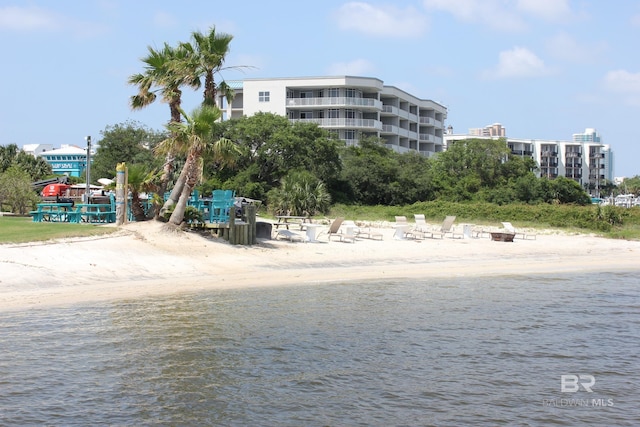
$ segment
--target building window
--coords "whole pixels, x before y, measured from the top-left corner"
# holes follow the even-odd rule
[[[259,102],[269,102],[270,100],[270,92],[268,91],[260,91],[259,94]]]
[[[356,131],[354,130],[344,130],[345,140],[352,140],[356,139]]]
[[[328,96],[333,98],[338,97],[340,96],[340,92],[339,88],[332,88],[328,89]]]
[[[333,119],[334,118],[339,118],[339,109],[329,109],[328,112],[328,117]]]

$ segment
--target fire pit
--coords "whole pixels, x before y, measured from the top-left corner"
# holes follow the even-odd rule
[[[491,240],[494,241],[509,242],[513,242],[514,236],[515,238],[515,233],[499,232],[492,232],[490,233],[491,237]]]

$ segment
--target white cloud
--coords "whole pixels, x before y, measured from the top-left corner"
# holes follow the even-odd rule
[[[375,67],[370,61],[363,59],[357,59],[350,62],[335,63],[330,65],[327,70],[329,75],[366,75],[375,71]]]
[[[607,73],[604,78],[605,86],[609,89],[615,92],[620,92],[624,93],[633,92],[640,94],[640,73],[631,73],[625,70],[615,70]]]
[[[56,30],[62,28],[63,24],[62,19],[54,13],[38,7],[28,7],[22,8],[20,7],[10,6],[8,7],[0,8],[0,29],[4,29],[22,31],[45,30]]]
[[[505,2],[498,0],[423,0],[423,4],[427,9],[444,11],[450,13],[457,19],[464,22],[478,23],[489,26],[496,29],[507,31],[519,31],[526,28],[526,24],[520,16],[511,8],[506,7]]]
[[[640,107],[640,73],[632,73],[625,70],[615,70],[607,73],[603,79],[605,88],[613,92],[622,94],[624,104],[633,107]]]
[[[482,76],[489,79],[510,78],[537,77],[547,75],[551,72],[545,65],[543,61],[528,49],[520,47],[516,47],[510,50],[500,52],[498,64],[494,69],[485,71]]]
[[[516,6],[519,11],[548,21],[558,21],[570,18],[573,14],[569,4],[569,0],[518,0]]]
[[[596,63],[600,61],[600,57],[607,48],[607,44],[605,42],[592,44],[580,44],[572,37],[565,33],[559,33],[547,41],[547,50],[556,58],[565,61],[576,63]]]
[[[43,31],[50,32],[68,32],[80,37],[91,37],[109,30],[102,24],[76,20],[54,12],[38,7],[6,7],[0,9],[0,30],[18,31],[25,32]]]
[[[410,7],[404,9],[400,9],[394,6],[386,6],[378,7],[362,2],[350,2],[341,6],[336,12],[335,17],[339,27],[344,30],[354,30],[369,35],[391,37],[413,37],[421,34],[426,30],[427,24],[426,17],[414,8]]]
[[[555,22],[572,18],[574,14],[571,9],[568,0],[517,0],[513,1],[499,0],[423,0],[423,5],[429,10],[437,10],[447,12],[462,22],[478,23],[489,26],[495,29],[506,31],[521,31],[527,29],[526,18],[535,18]]]

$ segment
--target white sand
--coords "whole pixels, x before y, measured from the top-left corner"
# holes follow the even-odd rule
[[[255,246],[233,246],[220,239],[204,237],[196,233],[166,233],[159,222],[128,223],[109,237],[70,239],[43,243],[12,245],[0,245],[0,311],[19,310],[51,306],[93,302],[214,289],[306,284],[360,280],[398,279],[603,271],[639,270],[640,242],[605,239],[586,235],[566,235],[550,231],[538,235],[536,240],[517,240],[512,243],[494,242],[487,237],[479,239],[459,239],[393,240],[393,228],[381,228],[384,241],[359,239],[354,243],[341,242],[321,234],[319,243],[293,243],[282,240],[260,240]]]

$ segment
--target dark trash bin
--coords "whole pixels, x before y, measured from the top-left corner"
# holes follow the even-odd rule
[[[272,229],[272,225],[271,223],[263,222],[256,222],[256,238],[271,239]]]

